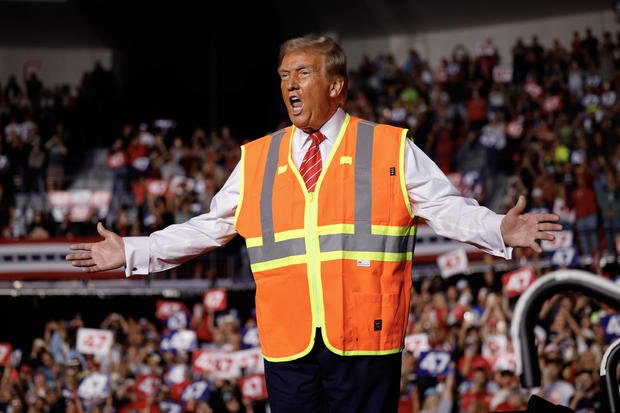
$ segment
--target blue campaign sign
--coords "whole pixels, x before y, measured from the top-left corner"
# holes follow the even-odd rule
[[[620,313],[614,313],[601,318],[600,322],[604,329],[605,333],[606,339],[610,341],[614,340],[620,337]]]
[[[573,268],[577,266],[577,255],[575,247],[564,247],[566,248],[561,248],[554,251],[551,257],[551,266],[555,269],[560,267],[569,268]]]
[[[182,413],[183,409],[182,405],[180,404],[168,401],[161,401],[157,404],[159,408],[162,413]]]
[[[108,397],[110,394],[110,388],[109,377],[106,373],[94,372],[80,380],[78,387],[78,396],[82,399],[89,400]]]
[[[175,353],[179,351],[190,352],[197,348],[197,338],[195,330],[181,330],[177,331],[172,331],[161,335],[160,350],[163,352],[173,352]]]
[[[423,376],[436,377],[444,375],[448,372],[451,359],[451,355],[447,352],[441,351],[433,351],[421,352],[420,357],[418,361],[417,372],[419,376]]]
[[[166,327],[170,330],[178,330],[183,329],[187,327],[189,323],[189,315],[184,311],[178,311],[170,315],[170,317],[165,320]]]
[[[205,380],[201,380],[191,384],[185,388],[182,394],[182,401],[187,402],[191,400],[208,400],[210,393],[209,383]]]
[[[252,326],[254,327],[243,328],[241,333],[242,337],[242,348],[246,349],[260,346],[258,331],[256,326]]]

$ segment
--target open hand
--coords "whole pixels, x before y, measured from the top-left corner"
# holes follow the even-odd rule
[[[115,269],[125,265],[125,252],[123,239],[115,233],[105,229],[100,221],[97,225],[97,231],[105,240],[93,243],[82,243],[69,245],[71,250],[81,250],[86,252],[71,253],[66,256],[66,260],[71,262],[74,267],[82,267],[82,272],[95,272]]]
[[[504,241],[507,245],[514,247],[529,247],[538,253],[542,252],[541,247],[536,243],[536,239],[540,239],[552,241],[556,237],[544,231],[558,231],[562,230],[562,225],[553,223],[560,220],[559,215],[548,213],[544,214],[536,213],[529,213],[523,214],[526,203],[524,196],[520,196],[515,206],[508,211],[501,224],[501,230]]]

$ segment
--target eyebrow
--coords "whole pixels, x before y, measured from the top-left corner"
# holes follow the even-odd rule
[[[313,65],[307,64],[305,65],[303,65],[297,66],[291,69],[281,68],[283,67],[278,68],[278,73],[294,71],[299,71],[305,69],[313,69]]]

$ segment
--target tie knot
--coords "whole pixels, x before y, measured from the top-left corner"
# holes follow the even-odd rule
[[[312,140],[312,143],[319,145],[322,141],[326,139],[326,138],[321,132],[317,130],[309,135]]]

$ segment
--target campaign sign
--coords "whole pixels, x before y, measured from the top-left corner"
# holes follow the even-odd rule
[[[136,391],[141,397],[145,397],[156,394],[161,384],[161,380],[159,376],[151,375],[140,375],[136,383]]]
[[[508,341],[506,335],[502,334],[496,334],[487,336],[482,347],[482,356],[486,359],[492,364],[494,363],[499,354],[505,353],[508,345]]]
[[[507,135],[512,138],[519,138],[522,134],[524,129],[521,120],[515,120],[508,123],[507,122],[506,129],[506,135]]]
[[[146,187],[148,194],[154,197],[164,196],[168,190],[168,182],[162,179],[148,179],[146,185]]]
[[[195,330],[180,330],[178,331],[172,331],[168,333],[162,334],[160,345],[161,352],[176,352],[178,351],[189,352],[197,348],[197,338]]]
[[[78,395],[81,399],[90,400],[109,397],[110,393],[110,383],[108,374],[98,372],[94,372],[80,380],[78,387]]]
[[[405,349],[413,353],[417,357],[421,352],[430,350],[429,336],[425,333],[421,333],[419,334],[409,335],[405,337],[404,343]]]
[[[180,311],[186,311],[189,315],[189,311],[185,304],[181,301],[165,300],[156,300],[156,317],[161,320],[165,320],[173,314]]]
[[[616,339],[616,338],[620,338],[620,313],[614,313],[601,318],[600,322],[604,329],[606,338],[608,341],[612,341]]]
[[[559,95],[552,95],[554,96],[549,96],[544,99],[543,104],[543,111],[547,113],[554,112],[562,108],[562,103],[561,96]]]
[[[514,353],[510,352],[504,352],[499,355],[496,359],[493,365],[493,371],[516,371],[516,361]]]
[[[241,368],[239,364],[235,353],[219,353],[214,355],[214,370],[213,372],[216,378],[224,379],[226,380],[235,378],[239,378],[241,375]]]
[[[114,170],[118,169],[126,164],[125,154],[122,152],[115,152],[107,157],[107,163],[110,168]]]
[[[170,330],[178,330],[186,328],[189,324],[189,314],[184,311],[178,311],[169,316],[165,321],[166,327]]]
[[[264,373],[264,363],[262,355],[260,348],[250,348],[252,349],[242,350],[235,353],[239,367],[244,369],[244,374]]]
[[[199,373],[207,373],[213,371],[215,366],[214,361],[214,351],[210,350],[195,349],[192,354],[192,371]]]
[[[440,351],[426,351],[421,353],[418,361],[417,372],[419,376],[434,377],[445,375],[450,365],[451,357],[448,352]]]
[[[437,261],[438,267],[439,265],[441,275],[443,278],[447,278],[453,275],[463,273],[467,270],[468,266],[468,260],[464,249],[460,248],[459,249],[449,252],[443,254],[437,257]]]
[[[175,364],[168,367],[167,372],[165,376],[165,380],[166,384],[171,385],[180,383],[184,381],[187,370],[187,366],[184,364]]]
[[[565,248],[561,248],[554,251],[551,257],[551,266],[553,269],[560,268],[573,268],[577,266],[577,252],[575,247],[567,247]]]
[[[160,401],[159,403],[158,401],[158,406],[161,412],[162,413],[181,413],[183,412],[183,408],[181,404],[176,403],[168,401]]]
[[[493,77],[493,81],[497,83],[511,83],[513,75],[513,70],[511,66],[501,66],[499,65],[494,67],[492,73]]]
[[[91,354],[103,356],[107,355],[109,352],[113,343],[113,332],[108,330],[85,328],[78,328],[76,343],[78,352],[85,354]]]
[[[202,380],[193,383],[186,387],[183,392],[182,397],[182,401],[186,403],[192,400],[208,400],[210,392],[209,384],[206,380]]]
[[[225,289],[211,289],[203,292],[203,305],[206,310],[212,310],[219,311],[227,309],[227,294]]]
[[[509,298],[513,298],[523,293],[535,280],[535,274],[533,269],[527,265],[514,271],[506,273],[502,276],[502,280],[504,291]]]
[[[11,343],[0,343],[0,366],[9,365],[11,357],[12,347]]]
[[[559,231],[554,233],[555,238],[553,241],[545,240],[541,240],[541,248],[545,251],[553,251],[562,248],[566,248],[572,246],[573,242],[573,231]]]
[[[267,391],[266,387],[265,378],[263,374],[255,374],[239,379],[239,387],[244,398],[251,400],[262,400],[267,398]]]
[[[525,91],[532,97],[535,99],[539,97],[542,93],[543,91],[542,87],[535,83],[531,82],[527,82],[524,86]]]
[[[253,327],[243,328],[241,332],[242,337],[241,340],[242,347],[245,349],[255,347],[260,347],[260,343],[257,326],[251,326]]]

